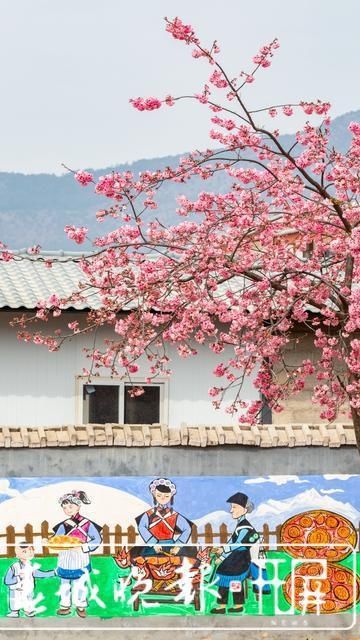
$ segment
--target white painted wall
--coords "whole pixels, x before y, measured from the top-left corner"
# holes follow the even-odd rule
[[[82,373],[82,368],[89,366],[82,349],[92,344],[93,337],[77,337],[63,345],[59,352],[51,353],[44,347],[17,341],[16,330],[9,326],[9,322],[17,312],[0,312],[0,425],[22,426],[74,424],[81,421],[81,409],[82,400],[79,396],[79,377]],[[218,357],[211,353],[208,348],[197,345],[200,354],[194,358],[180,359],[172,349],[168,354],[175,357],[171,366],[173,373],[168,382],[168,401],[165,405],[166,410],[165,421],[171,426],[178,426],[183,422],[190,424],[230,424],[237,421],[222,409],[217,411],[212,406],[208,391],[211,386],[216,386],[218,379],[212,375],[212,370],[224,357]],[[243,391],[243,400],[258,398],[257,392],[248,380]],[[66,323],[79,318],[79,314],[66,314],[66,318],[56,319],[56,327],[64,327]],[[99,334],[99,340],[106,336],[111,337],[111,329],[103,329]]]

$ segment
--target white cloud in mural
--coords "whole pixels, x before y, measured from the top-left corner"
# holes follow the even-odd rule
[[[323,477],[326,480],[339,480],[343,481],[348,480],[348,479],[353,477],[357,477],[357,474],[324,474]]]
[[[270,475],[266,477],[251,478],[244,481],[244,484],[260,484],[268,482],[273,483],[279,486],[292,482],[296,484],[309,483],[309,480],[301,479],[295,475],[278,475],[274,476]]]
[[[344,490],[342,489],[320,489],[320,493],[323,494],[329,494],[340,493],[344,493]]]
[[[9,497],[15,496],[19,494],[19,491],[10,487],[10,481],[6,478],[0,478],[0,495],[7,496],[11,496]]]

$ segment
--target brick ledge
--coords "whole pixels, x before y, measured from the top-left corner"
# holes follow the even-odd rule
[[[164,425],[148,425],[88,424],[79,426],[71,425],[46,427],[42,426],[32,427],[0,426],[0,448],[34,448],[82,446],[129,447],[171,446],[206,447],[226,445],[239,445],[265,448],[317,446],[336,447],[357,445],[352,424],[299,424],[240,426],[183,425],[179,427],[168,427]]]

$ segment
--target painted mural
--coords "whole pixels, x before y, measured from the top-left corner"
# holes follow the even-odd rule
[[[360,475],[327,475],[322,476],[214,477],[175,477],[29,478],[2,478],[0,484],[0,616],[13,618],[32,617],[90,617],[113,618],[161,615],[253,616],[258,615],[326,615],[359,610],[360,586],[359,531],[360,511]]]

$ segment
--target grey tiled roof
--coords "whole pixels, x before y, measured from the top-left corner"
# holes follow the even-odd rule
[[[15,258],[8,262],[0,261],[0,308],[6,308],[16,309],[21,308],[34,309],[39,301],[49,298],[52,294],[56,294],[59,298],[66,297],[79,290],[79,283],[86,279],[77,261],[85,254],[68,252],[44,252],[39,256],[30,256],[24,251],[15,252]],[[100,298],[97,294],[87,295],[87,300],[74,303],[70,307],[79,310],[91,308],[97,309],[101,306]],[[51,268],[45,267],[45,259],[56,258]]]
[[[78,291],[80,282],[86,282],[86,278],[78,263],[80,258],[90,254],[76,252],[54,251],[50,252],[44,251],[39,255],[29,255],[26,250],[14,252],[15,258],[7,262],[0,260],[0,308],[24,309],[35,309],[39,300],[44,300],[55,294],[60,298],[65,298]],[[234,277],[220,285],[214,297],[227,300],[226,292],[230,290],[236,295],[244,286],[244,277]],[[86,290],[86,301],[75,303],[67,306],[77,310],[98,309],[102,306],[99,294]],[[127,311],[136,307],[136,301],[132,301],[122,308]],[[53,266],[49,268],[45,266],[45,260],[54,259]]]

